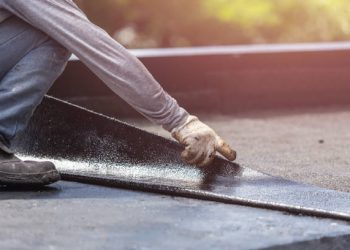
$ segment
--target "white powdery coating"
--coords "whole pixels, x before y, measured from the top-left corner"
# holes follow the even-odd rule
[[[173,183],[178,182],[189,183],[197,185],[201,183],[203,176],[199,169],[189,167],[185,168],[173,168],[158,166],[152,166],[140,164],[135,165],[131,164],[122,164],[81,161],[75,161],[63,159],[55,159],[35,157],[26,155],[19,155],[20,158],[24,160],[39,161],[49,161],[53,162],[58,170],[62,172],[67,172],[83,174],[94,174],[98,173],[100,175],[112,176],[117,178],[137,180],[154,179],[161,179]]]

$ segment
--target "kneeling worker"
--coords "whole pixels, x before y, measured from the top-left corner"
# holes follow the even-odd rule
[[[139,60],[132,55],[112,38],[103,30],[89,21],[85,15],[72,0],[0,0],[0,175],[0,184],[25,184],[46,185],[61,179],[52,162],[43,162],[23,161],[17,158],[11,148],[11,143],[18,132],[23,131],[28,123],[35,109],[40,103],[51,86],[63,71],[72,52],[113,91],[120,96],[135,109],[153,122],[163,126],[177,141],[186,147],[181,156],[186,163],[202,166],[207,165],[211,162],[217,151],[230,160],[234,160],[236,156],[235,152],[209,127],[180,107],[174,98],[167,94]]]

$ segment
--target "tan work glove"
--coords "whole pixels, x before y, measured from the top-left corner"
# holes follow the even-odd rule
[[[236,160],[236,152],[208,126],[200,121],[197,117],[193,116],[189,116],[184,124],[178,127],[179,128],[174,128],[171,132],[172,135],[178,142],[186,147],[181,156],[186,163],[201,166],[206,166],[210,164],[214,158],[217,151],[223,155],[226,158],[231,161]]]

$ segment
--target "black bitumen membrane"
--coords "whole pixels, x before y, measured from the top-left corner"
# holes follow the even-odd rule
[[[24,158],[49,159],[55,162],[65,180],[140,190],[199,199],[275,210],[291,213],[350,221],[350,194],[297,183],[257,172],[236,163],[230,163],[217,157],[213,164],[206,168],[198,168],[184,164],[180,158],[181,147],[176,143],[135,128],[111,118],[87,110],[53,98],[47,97],[35,113],[27,130],[18,139],[16,146],[18,150]]]

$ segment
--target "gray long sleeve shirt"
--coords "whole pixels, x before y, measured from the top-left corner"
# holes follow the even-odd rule
[[[132,55],[124,48],[113,39],[103,30],[89,21],[83,12],[70,0],[0,0],[0,21],[2,21],[12,14],[17,16],[44,32],[63,46],[73,53],[113,91],[133,107],[147,118],[155,123],[163,126],[166,130],[170,131],[184,122],[188,116],[187,112],[179,106],[175,99],[168,95],[139,60]]]

